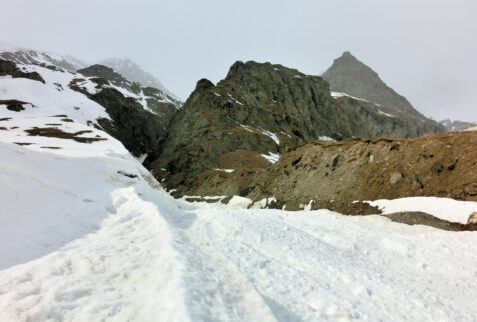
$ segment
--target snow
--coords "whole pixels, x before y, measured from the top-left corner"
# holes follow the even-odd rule
[[[319,140],[326,141],[336,141],[332,138],[327,136],[319,136]]]
[[[235,171],[234,169],[221,169],[217,168],[213,170],[217,171],[221,171],[224,172],[231,173]]]
[[[257,127],[262,131],[262,133],[265,135],[269,137],[278,145],[280,144],[280,142],[276,134],[270,131],[262,129],[261,127]]]
[[[271,163],[275,163],[279,160],[280,156],[280,154],[274,153],[269,151],[268,154],[261,154],[261,156],[265,158],[265,159]]]
[[[227,95],[236,103],[240,105],[244,105],[244,104],[240,102],[240,101],[236,99],[229,93]]]
[[[353,98],[353,99],[362,101],[372,103],[378,106],[380,106],[380,105],[373,102],[369,101],[365,99],[364,99],[349,95],[350,94],[339,92],[330,92],[331,96],[335,98],[344,97],[348,97]]]
[[[9,222],[16,235],[1,234],[1,246],[7,242],[16,247],[2,246],[0,279],[0,321],[29,320],[129,320],[152,321],[160,318],[169,321],[224,320],[271,321],[344,319],[371,320],[471,320],[476,312],[473,300],[477,294],[474,286],[477,281],[477,257],[468,255],[477,252],[477,234],[471,232],[453,233],[420,226],[408,226],[391,222],[380,216],[351,217],[324,210],[303,213],[274,210],[243,209],[253,204],[250,199],[235,196],[225,209],[212,204],[174,200],[161,189],[155,190],[147,184],[154,181],[134,158],[123,155],[104,157],[92,155],[87,158],[64,158],[55,162],[56,154],[40,152],[2,142],[0,156],[2,163],[2,180],[12,177],[2,189],[2,197],[18,196],[2,203],[2,222]],[[41,241],[55,235],[44,228],[56,221],[58,229],[64,226],[65,241]],[[31,207],[21,222],[13,220],[25,203]],[[137,180],[115,176],[117,169],[137,174]],[[87,219],[93,221],[79,232],[74,224]],[[12,257],[26,252],[30,256],[22,260]],[[45,252],[31,252],[32,248],[43,246]],[[34,218],[43,212],[42,221]],[[48,242],[55,245],[47,249]],[[74,206],[84,203],[81,209]],[[25,188],[34,183],[31,190]]]
[[[312,207],[313,202],[314,204],[314,200],[310,200],[308,204],[304,207],[304,211],[311,211]]]
[[[465,224],[470,214],[477,211],[477,202],[469,201],[459,201],[449,198],[427,197],[409,197],[390,200],[383,199],[374,201],[364,201],[376,207],[383,211],[383,214],[389,214],[397,212],[410,211],[419,211],[427,213],[441,219],[452,222],[456,222]]]
[[[229,202],[227,203],[226,207],[232,209],[247,209],[253,202],[251,199],[239,196],[233,196]]]
[[[143,164],[148,155],[146,152],[145,154],[143,154],[136,158],[138,162],[142,164],[142,162]]]
[[[378,112],[386,116],[391,117],[395,117],[393,115],[386,113],[380,110],[378,110]]]
[[[232,119],[231,117],[227,116],[228,120],[229,119],[249,132],[254,133],[254,131],[250,128],[252,127],[239,123],[239,122]]]
[[[13,117],[0,123],[10,130],[0,132],[0,321],[319,321],[323,320],[438,321],[470,321],[475,319],[477,291],[477,232],[448,232],[424,226],[409,226],[393,222],[382,216],[345,216],[326,210],[299,212],[247,208],[267,206],[273,197],[253,203],[251,199],[234,196],[227,205],[202,202],[190,203],[182,199],[173,199],[148,172],[118,141],[101,131],[87,126],[87,122],[105,114],[104,109],[79,93],[57,90],[46,75],[47,84],[23,79],[0,79],[1,99],[22,99],[35,105],[20,112],[11,112],[0,106],[2,117]],[[389,213],[401,208],[425,211],[437,216],[462,220],[466,212],[476,210],[476,203],[434,198],[376,201]],[[106,140],[89,143],[46,137],[30,137],[20,129],[10,129],[11,123],[24,128],[44,125],[56,114],[66,114],[75,121],[63,123],[59,128],[70,131],[89,129]],[[26,146],[11,144],[15,140],[37,143]],[[40,145],[61,147],[55,150],[41,149]]]

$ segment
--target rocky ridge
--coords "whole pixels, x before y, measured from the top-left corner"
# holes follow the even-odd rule
[[[164,169],[171,173],[196,173],[219,167],[223,159],[230,158],[230,153],[234,154],[235,163],[247,164],[250,159],[250,152],[246,155],[237,151],[252,151],[256,160],[260,155],[269,156],[283,153],[287,148],[293,148],[301,144],[326,137],[338,140],[355,137],[370,138],[382,136],[397,137],[414,137],[430,133],[440,132],[440,126],[430,123],[423,117],[407,118],[405,112],[397,111],[364,100],[351,97],[333,97],[327,82],[318,76],[306,75],[294,69],[268,63],[259,63],[251,61],[245,63],[238,61],[230,69],[225,79],[216,85],[205,79],[200,80],[181,110],[173,117],[170,126],[153,153],[148,158],[146,163],[157,175]]]
[[[28,49],[12,48],[8,48],[8,50],[2,50],[0,47],[0,58],[16,63],[20,64],[31,65],[36,65],[44,67],[57,68],[63,69],[70,72],[74,72],[78,69],[82,68],[87,67],[87,63],[83,61],[73,57],[69,56],[65,56]]]
[[[346,51],[339,58],[335,59],[331,67],[321,75],[322,77],[329,82],[332,91],[344,93],[372,102],[380,106],[384,106],[395,111],[404,113],[406,119],[415,118],[422,120],[435,128],[440,132],[445,131],[445,128],[436,122],[426,118],[413,107],[406,98],[395,91],[384,83],[376,72],[353,56],[350,52]]]
[[[101,61],[97,63],[111,68],[115,71],[123,76],[127,79],[131,81],[139,83],[142,87],[150,87],[155,88],[166,94],[175,100],[180,101],[169,90],[165,88],[163,84],[155,77],[151,74],[143,70],[138,64],[131,60],[126,58],[122,59],[116,58],[109,58]]]

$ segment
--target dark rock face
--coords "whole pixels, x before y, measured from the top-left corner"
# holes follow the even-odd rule
[[[135,94],[139,94],[141,92],[141,88],[139,84],[128,80],[110,68],[102,65],[96,64],[86,68],[80,69],[77,72],[85,76],[90,77],[98,77],[108,81],[112,84],[116,86],[124,88]]]
[[[105,131],[123,143],[128,150],[133,154],[138,156],[144,153],[149,153],[157,140],[163,132],[164,120],[153,114],[146,111],[132,98],[126,98],[118,91],[107,87],[96,94],[90,96],[90,98],[105,107],[106,111],[111,117],[113,122],[107,119],[99,119],[98,122]]]
[[[330,83],[332,91],[345,93],[380,105],[387,108],[392,112],[400,112],[400,114],[405,116],[404,120],[409,120],[412,118],[422,120],[422,125],[426,129],[416,132],[423,132],[426,134],[445,132],[445,128],[438,123],[428,119],[418,112],[414,108],[405,97],[401,96],[383,82],[377,73],[357,59],[350,52],[345,52],[342,56],[334,60],[333,65],[321,76]]]
[[[436,131],[434,127],[427,128],[427,123],[420,118],[405,118],[404,112],[394,111],[392,116],[387,115],[386,108],[382,111],[373,103],[347,97],[335,98],[330,96],[329,84],[320,77],[307,75],[296,70],[268,63],[257,63],[252,61],[245,63],[238,61],[230,69],[225,79],[215,85],[206,79],[201,79],[181,110],[175,115],[166,134],[161,140],[154,154],[148,158],[147,163],[154,171],[164,168],[173,173],[183,172],[198,172],[218,167],[218,160],[222,155],[238,150],[256,151],[263,154],[271,153],[282,153],[286,147],[293,148],[303,143],[315,140],[325,136],[339,140],[353,137],[370,138],[382,136],[395,137],[413,137]]]
[[[5,76],[9,75],[13,78],[25,78],[34,80],[39,81],[43,83],[45,83],[45,82],[41,76],[41,75],[36,72],[24,72],[20,69],[18,68],[14,62],[0,59],[0,76]]]
[[[137,156],[142,154],[151,152],[160,136],[164,134],[166,127],[176,108],[173,104],[165,104],[164,112],[159,116],[148,111],[133,97],[126,97],[118,90],[110,85],[112,84],[137,94],[144,92],[150,93],[147,99],[158,105],[158,109],[163,108],[153,95],[159,95],[158,90],[151,88],[143,89],[136,83],[130,82],[109,68],[101,65],[94,65],[88,68],[77,71],[88,77],[96,77],[92,79],[97,85],[98,93],[92,94],[77,86],[74,79],[70,84],[70,88],[81,92],[105,108],[112,120],[106,119],[99,119],[98,122],[105,131],[123,143],[128,150],[133,154]]]
[[[99,85],[97,86],[108,86],[113,85],[127,90],[134,94],[138,95],[142,94],[147,103],[147,107],[153,112],[164,120],[163,125],[165,127],[182,103],[159,89],[151,87],[141,87],[138,83],[130,81],[110,68],[105,66],[96,64],[86,68],[78,70],[78,72],[87,77],[96,77],[91,79]]]
[[[337,115],[334,101],[329,95],[328,84],[319,77],[305,75],[295,70],[267,63],[263,64],[252,62],[237,62],[231,68],[226,78],[215,86],[210,81],[203,79],[198,82],[196,88],[182,108],[173,119],[166,136],[162,141],[152,162],[152,168],[166,168],[173,172],[189,171],[198,172],[217,166],[217,159],[223,154],[237,150],[248,150],[262,153],[279,152],[286,146],[295,146],[306,141],[316,139],[321,135],[332,136],[342,128],[323,120],[323,115]]]

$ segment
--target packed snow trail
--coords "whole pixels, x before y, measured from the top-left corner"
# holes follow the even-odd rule
[[[274,210],[232,210],[226,211],[204,204],[197,208],[186,211],[198,217],[185,233],[196,243],[210,244],[213,251],[210,256],[218,253],[227,258],[256,287],[279,321],[309,321],[343,319],[398,321],[404,320],[419,321],[435,321],[442,320],[469,321],[475,319],[477,312],[476,286],[477,276],[477,234],[472,232],[454,233],[421,226],[414,227],[393,223],[382,217],[349,217],[324,210],[305,213]]]
[[[275,210],[229,210],[205,203],[192,204],[173,199],[163,191],[153,189],[149,184],[158,185],[140,164],[127,158],[109,158],[93,157],[82,161],[98,175],[90,184],[96,187],[97,200],[112,198],[103,210],[103,219],[97,228],[91,226],[89,232],[43,256],[0,271],[0,321],[159,321],[258,321],[373,320],[396,321],[448,320],[471,321],[476,316],[477,280],[477,234],[473,232],[448,232],[421,226],[408,226],[391,222],[380,216],[350,217],[328,211],[290,212]],[[36,152],[23,147],[1,144],[3,164],[22,166],[22,161],[36,159]],[[58,157],[51,153],[42,153],[53,162],[40,163],[44,174],[42,183],[46,188],[62,178],[51,176],[53,170],[61,171],[52,160]],[[74,193],[82,200],[81,176],[75,175],[55,184],[79,189]],[[31,172],[17,172],[21,186],[37,179]],[[126,181],[116,174],[118,169],[137,175],[137,179]],[[63,189],[57,189],[57,204],[66,207]],[[24,240],[16,240],[26,251],[30,247],[27,234]],[[23,200],[18,199],[9,204],[10,215]],[[72,220],[83,220],[81,213],[70,213]],[[66,165],[73,166],[75,158],[63,158]],[[38,203],[39,211],[49,203]]]

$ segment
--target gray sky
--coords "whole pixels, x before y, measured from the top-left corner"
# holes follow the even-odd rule
[[[166,87],[185,101],[199,79],[205,77],[216,83],[223,78],[235,60],[269,61],[297,69],[308,74],[320,74],[330,66],[333,60],[347,50],[376,71],[387,84],[409,99],[414,106],[425,115],[439,120],[444,118],[477,121],[477,0],[318,0],[313,1],[247,0],[236,1],[216,0],[211,1],[175,0],[164,1],[80,0],[4,0],[1,6],[0,17],[0,42],[65,54],[92,61],[112,57],[129,57],[161,80]]]

